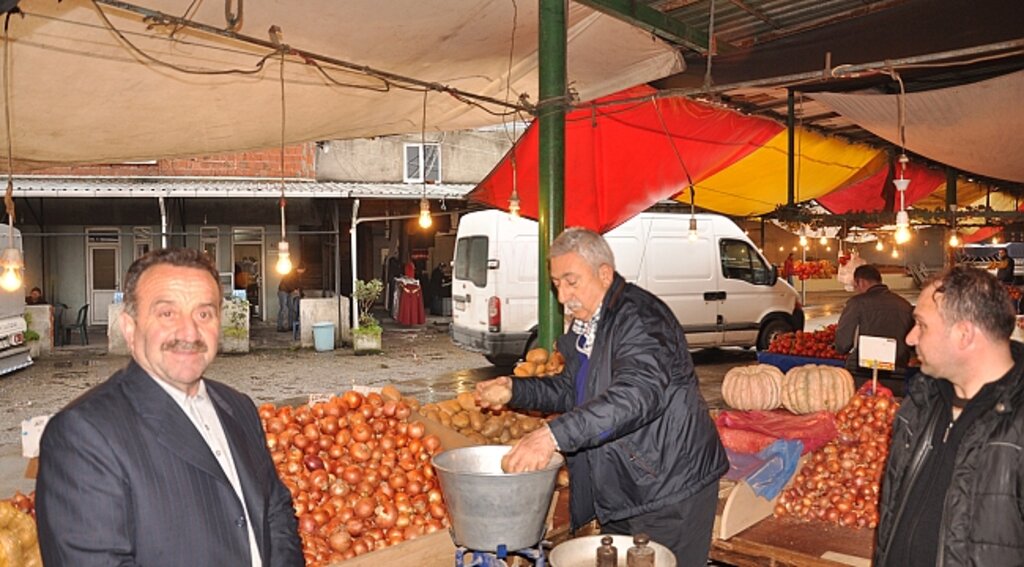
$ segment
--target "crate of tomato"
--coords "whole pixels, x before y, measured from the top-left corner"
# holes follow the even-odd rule
[[[785,372],[794,367],[809,364],[821,364],[833,366],[844,366],[846,356],[835,351],[834,346],[836,324],[831,324],[821,329],[810,332],[798,331],[780,334],[774,337],[770,343],[768,349],[757,353],[758,361],[765,364],[770,364]]]

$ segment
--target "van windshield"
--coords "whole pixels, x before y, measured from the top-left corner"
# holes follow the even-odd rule
[[[487,268],[489,241],[487,236],[472,236],[458,239],[456,246],[455,263],[453,277],[457,279],[471,281],[476,287],[487,287]]]
[[[740,279],[756,285],[767,285],[771,283],[768,267],[760,256],[747,242],[722,238],[720,242],[722,268],[724,277],[731,279]]]

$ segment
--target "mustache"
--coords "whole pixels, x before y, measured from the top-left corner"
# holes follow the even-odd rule
[[[577,300],[569,300],[565,305],[566,308],[573,311],[581,309],[583,306],[581,301]]]
[[[207,344],[201,340],[191,341],[173,340],[164,343],[161,347],[162,351],[188,352],[203,353],[207,352],[208,348]]]

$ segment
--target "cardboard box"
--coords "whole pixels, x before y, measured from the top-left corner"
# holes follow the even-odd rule
[[[28,461],[24,475],[26,479],[36,479],[38,472],[38,457],[34,457]]]
[[[22,453],[23,457],[28,458],[34,458],[39,456],[39,443],[43,432],[47,423],[52,416],[50,415],[43,415],[30,418],[21,422],[21,431]]]

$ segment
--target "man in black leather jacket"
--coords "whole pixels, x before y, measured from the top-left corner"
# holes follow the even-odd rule
[[[946,272],[923,289],[914,312],[916,324],[907,337],[922,362],[921,373],[914,377],[894,423],[892,444],[883,482],[874,565],[904,567],[946,565],[1020,566],[1024,561],[1024,345],[1009,340],[1014,324],[1014,314],[1007,291],[992,275],[977,269],[959,267]]]
[[[497,397],[514,407],[561,413],[559,417],[523,438],[508,455],[507,470],[518,472],[543,468],[556,450],[566,455],[571,479],[571,522],[574,530],[596,517],[605,533],[632,534],[644,532],[673,551],[680,566],[706,565],[717,499],[718,480],[728,468],[726,456],[700,391],[683,331],[669,307],[650,293],[627,282],[615,272],[612,252],[601,236],[587,229],[568,229],[552,243],[550,251],[551,276],[561,303],[573,314],[572,330],[558,339],[558,350],[566,358],[565,370],[557,377],[529,379],[503,377],[477,385],[477,396],[482,406],[496,395],[483,393],[493,387],[503,394]]]

